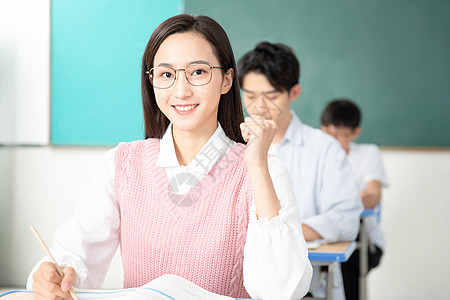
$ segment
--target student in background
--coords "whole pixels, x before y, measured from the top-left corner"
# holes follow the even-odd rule
[[[361,197],[363,204],[366,209],[372,209],[380,204],[382,191],[382,187],[387,187],[388,183],[383,166],[380,150],[375,144],[357,144],[352,141],[357,139],[361,132],[360,122],[361,120],[361,114],[359,108],[351,101],[347,99],[337,99],[329,103],[325,108],[321,116],[321,129],[325,132],[337,139],[346,153],[355,175],[361,192]],[[359,287],[358,281],[359,275],[359,250],[356,250],[347,262],[343,263],[341,267],[343,276],[346,298],[348,300],[358,299]],[[383,235],[377,221],[376,216],[369,216],[366,222],[370,245],[368,254],[369,260],[369,270],[375,267],[379,264],[383,248]]]
[[[253,118],[244,120],[233,52],[226,33],[218,23],[206,16],[177,15],[161,23],[151,36],[144,53],[141,73],[142,96],[146,133],[145,140],[120,144],[105,154],[102,164],[91,185],[80,200],[74,217],[57,230],[51,251],[60,265],[66,266],[64,278],[58,277],[53,264],[40,261],[29,277],[28,287],[33,287],[36,299],[57,299],[69,297],[68,290],[70,286],[99,289],[102,284],[113,256],[120,244],[124,273],[124,288],[140,286],[164,274],[175,274],[191,281],[209,291],[234,297],[273,299],[298,299],[307,293],[312,273],[288,171],[276,157],[268,157],[268,149],[276,130],[275,122],[261,118]]]
[[[353,241],[357,235],[362,206],[354,176],[345,156],[345,153],[336,141],[319,130],[302,123],[294,111],[290,109],[290,105],[301,93],[301,87],[298,82],[300,70],[299,62],[291,49],[287,45],[262,42],[240,59],[238,65],[238,73],[243,95],[244,104],[248,113],[253,116],[259,116],[267,120],[274,120],[278,126],[278,130],[269,149],[269,153],[273,154],[280,158],[288,169],[292,177],[295,196],[298,204],[304,237],[308,241],[322,239],[327,242],[348,241]],[[320,268],[314,268],[314,274],[311,289],[312,294],[317,297],[323,296],[325,292],[325,285],[319,281]],[[344,294],[339,271],[336,271],[334,299],[343,299]]]

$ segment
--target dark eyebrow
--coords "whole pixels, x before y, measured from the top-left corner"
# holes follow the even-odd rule
[[[156,66],[158,67],[172,67],[174,66],[168,63],[161,63]]]
[[[278,93],[279,91],[275,89],[274,90],[262,92],[264,94],[271,94]],[[255,94],[257,94],[257,92],[247,90],[243,88],[240,88],[245,92]]]
[[[187,65],[196,64],[203,64],[212,65],[212,64],[206,61],[202,60],[194,60],[196,61],[192,61]],[[166,63],[161,63],[156,66],[161,67],[169,67],[174,68],[172,64]]]
[[[201,60],[198,60],[190,62],[190,64],[205,64],[212,65],[212,64],[206,61]]]
[[[266,94],[270,94],[279,93],[281,92],[279,91],[275,89],[270,91],[264,92],[262,93]]]

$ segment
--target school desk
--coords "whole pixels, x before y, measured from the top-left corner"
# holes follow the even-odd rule
[[[333,300],[333,289],[334,267],[339,263],[346,262],[356,248],[356,242],[337,242],[339,243],[324,244],[320,245],[317,249],[309,250],[308,256],[313,266],[323,266],[325,270],[326,276],[326,300]],[[320,299],[318,298],[310,297],[306,297],[302,299]]]

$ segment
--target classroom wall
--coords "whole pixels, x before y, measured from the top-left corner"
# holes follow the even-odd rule
[[[450,192],[448,188],[450,175],[450,151],[435,152],[431,151],[383,151],[382,153],[387,173],[391,186],[385,190],[383,197],[381,226],[385,233],[386,243],[386,251],[381,267],[369,275],[369,289],[370,299],[448,299],[450,294],[450,287],[448,283],[448,271],[450,267],[450,257],[447,252],[450,245],[450,236],[447,231],[450,226],[448,213],[450,209]]]
[[[29,230],[29,225],[34,225],[48,245],[52,245],[52,236],[55,231],[67,218],[71,217],[75,207],[77,199],[88,184],[93,173],[107,148],[65,148],[43,147],[0,147],[0,274],[0,286],[21,286],[25,284],[27,275],[35,263],[45,254]],[[113,279],[108,281],[108,286],[121,286],[121,276],[111,276],[119,279],[119,281]]]
[[[50,85],[49,81],[50,71],[50,0],[0,0],[0,145],[44,145],[49,143],[50,117]]]
[[[450,288],[447,282],[447,271],[450,266],[450,258],[447,251],[450,246],[450,236],[443,231],[449,227],[450,195],[448,188],[448,180],[450,172],[450,151],[426,151],[382,150],[386,169],[391,185],[384,193],[381,225],[386,234],[386,252],[381,266],[369,275],[369,299],[448,299]],[[24,286],[28,272],[44,253],[28,229],[29,224],[34,224],[47,242],[51,244],[52,235],[62,222],[71,216],[78,197],[87,186],[104,153],[109,148],[0,147],[0,286]],[[104,286],[106,288],[121,288],[122,276],[120,261],[116,257]]]

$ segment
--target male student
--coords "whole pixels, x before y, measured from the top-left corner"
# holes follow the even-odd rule
[[[361,132],[360,122],[361,118],[361,113],[358,107],[351,101],[347,99],[336,99],[328,104],[325,108],[321,116],[321,129],[337,139],[346,153],[350,164],[355,174],[360,191],[364,207],[368,209],[372,209],[380,203],[381,197],[382,187],[386,187],[388,183],[383,166],[380,150],[375,144],[357,144],[353,142],[358,137]],[[359,250],[356,250],[347,262],[343,263],[341,267],[343,276],[346,299],[349,300],[358,299],[359,287],[358,283],[359,273]],[[382,253],[383,245],[383,234],[374,215],[366,220],[366,228],[369,238],[370,245],[368,250],[369,266],[369,270],[379,264]]]
[[[241,58],[238,64],[238,72],[245,108],[250,115],[257,115],[276,121],[278,129],[268,152],[280,158],[286,166],[292,177],[295,195],[297,200],[304,236],[307,241],[322,239],[327,242],[346,241],[353,241],[357,235],[362,207],[358,189],[350,166],[342,149],[334,139],[320,131],[302,123],[294,111],[290,109],[290,104],[301,94],[301,87],[298,82],[300,70],[299,62],[291,49],[287,45],[262,42]],[[340,272],[336,272],[334,295],[336,299],[344,299],[344,293],[340,279]],[[310,290],[315,297],[323,296],[325,289],[324,284],[317,288],[317,279],[313,278]],[[320,270],[315,267],[313,277],[318,278]]]

